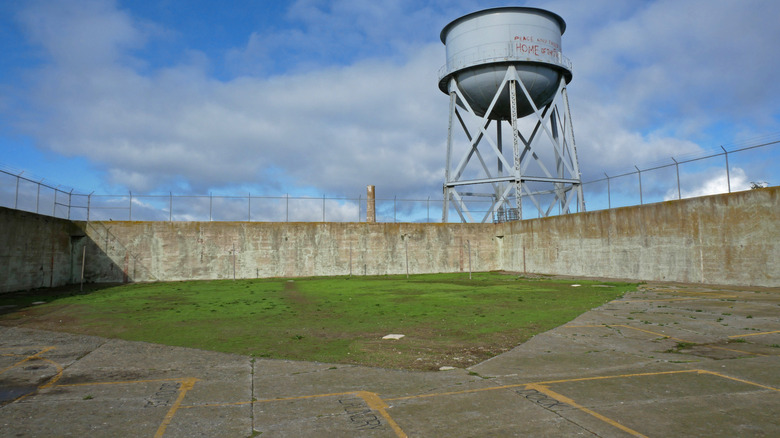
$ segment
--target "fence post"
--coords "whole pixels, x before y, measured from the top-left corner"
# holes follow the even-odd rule
[[[86,248],[86,244],[84,244],[82,252],[81,276],[80,283],[80,291],[83,292],[84,277],[85,269],[85,264]]]
[[[70,220],[71,218],[71,211],[72,199],[72,195],[73,189],[71,189],[70,193],[69,191],[68,204],[68,212],[67,219]]]
[[[608,209],[611,209],[611,202],[610,183],[610,179],[606,172],[604,172],[605,177],[607,178],[608,192]]]
[[[57,196],[59,190],[57,189],[61,186],[59,184],[54,190],[54,199],[52,212],[52,216],[55,217],[56,217]]]
[[[730,174],[728,158],[728,153],[723,146],[720,146],[721,148],[724,152],[726,164],[727,183],[728,187],[728,193],[731,193],[730,180]]]
[[[682,199],[681,198],[680,178],[679,173],[679,164],[675,158],[671,156],[671,158],[675,163],[677,179],[678,196],[678,200]]]
[[[640,201],[640,205],[643,205],[642,187],[641,174],[641,170],[635,165],[634,167],[637,169],[639,177],[639,187]]]
[[[467,240],[468,249],[468,253],[469,273],[469,278],[470,280],[472,279],[472,275],[471,256],[471,251],[470,240]]]
[[[41,184],[43,180],[43,178],[41,181],[37,183],[38,185],[37,189],[36,204],[36,214],[40,213],[39,212],[39,208],[40,190]]]
[[[91,221],[90,220],[91,204],[91,197],[94,192],[93,192],[88,195],[87,215],[87,222]]]
[[[401,236],[404,241],[405,247],[405,256],[406,272],[406,276],[407,280],[409,277],[409,271],[408,250],[408,236],[409,235],[405,234]]]
[[[16,192],[15,196],[14,209],[17,209],[18,201],[19,188],[19,184],[20,176],[25,172],[23,172],[16,176],[16,188],[15,192]]]

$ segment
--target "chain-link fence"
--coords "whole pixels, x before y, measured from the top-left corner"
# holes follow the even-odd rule
[[[0,169],[0,206],[74,220],[185,221],[312,222],[361,222],[366,220],[366,200],[365,196],[349,197],[260,196],[251,194],[230,196],[220,195],[135,194],[131,192],[119,195],[83,193],[57,186],[16,173]],[[641,168],[636,165],[633,171],[604,177],[583,183],[587,210],[597,210],[737,191],[777,184],[777,147],[779,140],[730,150],[703,156],[681,158],[670,157],[668,162]],[[441,222],[443,199],[439,196],[422,199],[376,197],[376,214],[378,222]],[[523,198],[522,220],[537,217],[539,209],[529,199]],[[484,200],[484,213],[490,210],[491,200]],[[535,201],[541,204],[545,202],[543,194]],[[448,217],[459,218],[453,209]],[[472,211],[479,218],[479,207]],[[520,219],[514,216],[509,220]]]

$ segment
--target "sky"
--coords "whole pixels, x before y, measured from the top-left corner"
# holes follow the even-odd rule
[[[465,14],[494,6],[540,7],[559,14],[567,23],[561,50],[572,61],[574,76],[568,91],[582,178],[584,182],[652,167],[720,152],[780,140],[780,83],[774,78],[780,67],[778,54],[780,2],[765,0],[569,0],[494,2],[471,0],[407,0],[368,2],[361,0],[235,0],[228,2],[197,0],[5,0],[0,8],[0,169],[84,193],[113,194],[243,194],[272,196],[365,197],[366,184],[376,185],[378,198],[442,198],[449,98],[437,89],[438,73],[446,55],[438,34],[447,23]],[[769,146],[750,153],[729,154],[731,190],[747,189],[752,181],[780,184],[777,168],[780,147]],[[682,170],[683,197],[722,191],[726,180],[723,156],[686,165]],[[678,187],[669,185],[670,169],[642,174],[643,193],[650,200],[676,199]],[[607,186],[603,183],[586,185],[586,203],[602,207]],[[610,185],[612,202],[635,181],[627,177]]]

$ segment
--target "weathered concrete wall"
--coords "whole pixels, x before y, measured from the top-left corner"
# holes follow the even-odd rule
[[[77,242],[84,233],[69,221],[0,207],[0,293],[4,292],[37,288],[58,286],[70,283],[73,279],[72,240]]]
[[[500,251],[504,269],[532,273],[721,284],[764,286],[780,286],[780,187],[762,189],[638,206],[519,222],[502,225]]]
[[[758,286],[780,286],[780,187],[504,224],[382,224],[348,223],[149,222],[71,222],[64,220],[0,208],[0,292],[61,285],[80,280],[81,257],[86,247],[85,281],[108,282],[229,278],[235,278],[396,274],[410,273],[459,272],[468,271],[470,253],[472,271],[505,270],[531,273]]]
[[[328,223],[163,222],[78,222],[90,239],[87,255],[86,278],[90,281],[142,281],[233,278],[235,265],[235,278],[282,277],[329,275],[366,275],[405,274],[408,268],[410,274],[423,273],[469,271],[469,247],[473,271],[498,270],[501,266],[492,224],[396,224]]]

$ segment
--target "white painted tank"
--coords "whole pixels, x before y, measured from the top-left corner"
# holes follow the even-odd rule
[[[444,27],[441,33],[441,41],[445,44],[447,61],[440,75],[439,87],[445,94],[449,94],[449,79],[454,76],[476,115],[483,117],[505,75],[508,65],[514,65],[537,107],[548,104],[555,94],[562,75],[568,84],[572,77],[570,62],[561,54],[561,37],[567,25],[559,15],[542,9],[522,7],[501,7],[475,12],[456,19]],[[505,88],[490,118],[498,120],[509,120],[509,90]],[[518,101],[517,116],[522,118],[534,111],[523,97],[522,89],[517,88]]]

